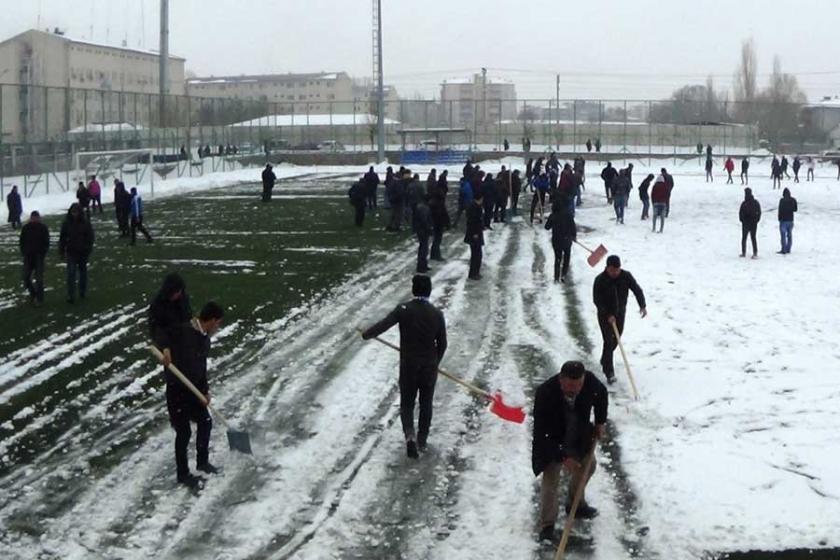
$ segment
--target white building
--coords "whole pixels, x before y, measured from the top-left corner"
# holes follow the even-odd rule
[[[452,124],[470,127],[475,123],[479,126],[488,126],[501,121],[515,119],[517,110],[515,85],[511,82],[499,80],[491,80],[486,78],[481,74],[475,74],[472,79],[460,80],[446,80],[441,85],[441,102],[448,119],[450,112]]]
[[[29,30],[0,43],[0,82],[11,84],[2,87],[2,135],[5,142],[54,140],[71,128],[96,123],[121,122],[148,122],[152,117],[150,95],[159,93],[159,55],[154,51],[102,44],[37,30]],[[184,58],[170,55],[170,94],[184,95]],[[137,94],[134,99],[119,94]]]

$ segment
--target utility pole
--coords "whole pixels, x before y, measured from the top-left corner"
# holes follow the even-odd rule
[[[161,128],[165,128],[166,124],[166,97],[169,93],[169,19],[168,0],[160,0],[160,37],[159,60],[159,96],[160,108],[159,123]]]
[[[559,101],[560,77],[558,73],[556,76],[556,96],[555,100],[556,108],[556,118],[557,128],[559,131],[559,122],[560,118]],[[557,151],[560,151],[560,141],[559,136],[556,136]]]
[[[482,106],[482,124],[486,129],[487,123],[487,69],[482,66],[482,97],[483,101]]]
[[[378,138],[377,147],[377,161],[382,163],[385,159],[385,115],[384,106],[385,98],[384,94],[382,32],[382,21],[381,0],[373,0],[373,52],[374,76],[376,84],[377,114],[377,134]]]

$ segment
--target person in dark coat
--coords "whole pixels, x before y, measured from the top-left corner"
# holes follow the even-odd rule
[[[792,168],[794,173],[794,183],[800,183],[799,177],[799,173],[802,163],[799,155],[795,156],[792,164]]]
[[[711,157],[707,157],[705,164],[705,176],[706,182],[713,182],[713,161]]]
[[[355,209],[355,226],[362,227],[363,225],[368,197],[367,196],[368,192],[367,187],[363,179],[354,183],[349,189],[348,194],[350,203]]]
[[[380,178],[375,171],[373,166],[370,166],[368,171],[364,176],[363,182],[364,181],[367,206],[370,209],[377,209],[377,190],[380,183]]]
[[[193,315],[189,297],[184,279],[178,273],[170,273],[165,276],[160,289],[150,303],[147,314],[150,337],[154,344],[164,353],[165,361],[171,360],[171,355],[167,355],[166,350],[169,330],[173,327],[190,321]]]
[[[612,183],[612,197],[616,219],[616,223],[624,224],[624,211],[626,206],[626,202],[632,187],[631,183],[627,175],[626,170],[621,170]]]
[[[394,175],[390,183],[386,183],[385,195],[389,203],[391,210],[391,215],[389,223],[386,229],[388,231],[397,232],[401,230],[403,212],[404,194],[403,190],[406,183],[402,175]]]
[[[532,467],[535,476],[542,474],[540,498],[539,539],[553,541],[555,537],[555,526],[559,511],[558,488],[563,471],[569,476],[569,482],[565,510],[568,515],[577,489],[583,484],[584,492],[576,513],[576,518],[592,519],[599,513],[585,498],[585,488],[595,470],[595,460],[588,472],[582,472],[587,456],[595,444],[606,435],[609,399],[607,389],[580,361],[568,361],[563,364],[559,373],[549,378],[537,388],[534,399],[533,422]]]
[[[585,144],[587,151],[587,152],[591,152],[592,150],[593,145],[592,144],[591,139],[587,139],[586,143]]]
[[[519,170],[514,170],[511,177],[511,204],[512,215],[518,215],[518,203],[522,188],[522,181]]]
[[[67,293],[67,303],[74,303],[76,295],[76,282],[78,277],[78,294],[81,299],[85,299],[87,290],[87,267],[94,244],[94,231],[89,221],[85,217],[79,204],[73,203],[62,226],[59,238],[59,252],[61,259],[66,262]]]
[[[781,247],[779,254],[789,254],[792,247],[792,232],[794,224],[794,214],[798,211],[798,207],[796,199],[792,197],[788,188],[783,189],[783,195],[778,207],[778,220],[780,225]]]
[[[126,238],[130,236],[129,218],[131,202],[131,196],[125,187],[124,183],[120,179],[115,179],[114,197],[115,205],[115,212],[119,230],[120,230],[120,237]]]
[[[750,162],[748,157],[744,157],[741,162],[741,170],[740,177],[742,185],[748,185],[748,178]]]
[[[415,206],[412,215],[412,229],[417,237],[418,243],[417,264],[416,271],[419,273],[425,273],[430,270],[428,265],[429,247],[429,241],[433,231],[433,224],[430,210],[424,194]]]
[[[433,189],[429,198],[429,205],[433,227],[433,231],[430,255],[430,259],[436,261],[442,261],[444,260],[441,254],[441,245],[444,230],[450,227],[450,219],[446,205],[446,201],[448,193],[448,173],[445,169],[440,175]]]
[[[665,208],[665,218],[669,217],[670,209],[670,205],[671,195],[675,184],[673,176],[669,174],[665,168],[661,168],[661,174],[666,184],[667,188],[667,200]]]
[[[39,212],[32,211],[28,222],[21,229],[19,244],[23,260],[23,283],[29,294],[29,300],[31,304],[38,306],[42,304],[44,299],[44,281],[45,259],[50,245],[50,236],[48,228],[41,220]]]
[[[493,222],[498,223],[506,223],[506,213],[509,197],[510,199],[511,178],[510,171],[503,165],[501,171],[497,177],[495,184],[495,204],[493,210]]]
[[[644,293],[631,273],[621,268],[620,258],[616,255],[610,255],[607,259],[605,270],[596,277],[593,286],[593,300],[597,310],[597,317],[603,341],[602,353],[600,361],[604,374],[611,384],[615,379],[613,360],[613,354],[618,344],[613,329],[614,324],[617,328],[619,335],[623,334],[628,294],[632,290],[640,309],[640,314],[643,319],[647,314]]]
[[[752,258],[757,259],[757,238],[756,240],[757,227],[761,217],[761,208],[759,203],[754,197],[750,188],[745,188],[744,193],[744,200],[740,206],[739,213],[739,220],[742,224],[741,257],[746,257],[746,244],[747,236],[750,235],[753,253]]]
[[[471,180],[473,176],[474,167],[470,159],[467,159],[462,171],[462,176],[466,178],[467,180]]]
[[[781,164],[775,155],[771,163],[771,176],[773,183],[773,189],[781,188],[782,174]]]
[[[577,231],[573,215],[569,212],[568,201],[562,196],[553,203],[552,213],[547,220],[544,227],[552,232],[552,245],[554,253],[554,282],[564,282],[569,270],[570,258],[572,244],[576,237]]]
[[[607,200],[608,203],[612,203],[612,185],[614,181],[618,174],[617,170],[613,167],[611,162],[607,162],[606,166],[601,173],[601,177],[604,182],[605,191]]]
[[[596,138],[595,144],[596,152],[600,152],[601,150],[602,145],[601,140],[600,138]]]
[[[490,230],[494,229],[491,226],[493,216],[493,212],[496,202],[496,183],[492,173],[487,173],[482,184],[483,210],[484,228]]]
[[[468,279],[473,280],[481,280],[480,270],[482,261],[482,248],[484,243],[483,232],[483,201],[481,197],[481,193],[478,193],[466,210],[466,228],[464,241],[470,245],[470,262]]]
[[[84,215],[88,220],[90,217],[90,206],[91,198],[88,189],[85,185],[83,181],[79,181],[77,189],[76,196],[81,211],[85,214]]]
[[[645,220],[649,218],[650,199],[649,190],[650,185],[654,178],[654,174],[648,174],[644,180],[640,184],[638,188],[639,196],[642,203],[642,207],[641,220]]]
[[[414,275],[412,282],[413,300],[400,304],[383,319],[363,332],[361,336],[367,340],[382,334],[395,325],[399,325],[400,337],[400,363],[399,378],[400,400],[400,418],[405,439],[408,457],[416,459],[426,449],[433,411],[433,400],[438,366],[447,348],[447,336],[444,314],[429,301],[432,288],[431,278],[424,275]],[[414,408],[419,392],[419,411],[418,428],[416,434],[414,428]]]
[[[16,185],[14,185],[6,198],[8,214],[8,221],[14,230],[21,226],[21,216],[23,211],[21,198]]]
[[[780,167],[782,172],[785,177],[789,179],[791,177],[788,173],[789,162],[786,156],[787,155],[783,155],[780,163]]]
[[[191,436],[191,422],[196,423],[196,469],[208,474],[216,474],[220,470],[209,462],[209,444],[212,427],[212,421],[205,403],[200,401],[178,378],[166,369],[166,399],[170,423],[176,434],[175,443],[176,473],[178,483],[191,488],[198,488],[203,480],[190,472],[188,461],[188,447]],[[207,361],[211,345],[210,338],[220,329],[224,315],[224,309],[214,302],[208,302],[202,309],[198,317],[178,324],[167,330],[164,346],[173,363],[205,398],[208,404],[211,399],[207,374]]]
[[[263,189],[262,194],[262,202],[267,202],[271,201],[272,193],[276,180],[276,175],[273,171],[271,164],[266,164],[266,166],[262,173],[262,185]]]

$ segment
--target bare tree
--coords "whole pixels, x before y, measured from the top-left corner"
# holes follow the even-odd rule
[[[762,135],[773,143],[777,143],[799,139],[802,133],[800,129],[802,108],[807,101],[806,96],[799,87],[796,76],[782,72],[780,59],[778,55],[774,58],[773,69],[768,86],[757,95],[755,111]]]
[[[740,60],[739,65],[735,73],[735,101],[737,102],[736,113],[737,117],[743,122],[752,122],[754,117],[753,104],[757,95],[757,58],[753,39],[750,38],[742,42]]]

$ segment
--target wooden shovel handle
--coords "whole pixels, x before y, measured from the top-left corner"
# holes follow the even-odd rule
[[[211,406],[205,395],[200,392],[194,385],[174,364],[170,363],[166,368],[174,375],[198,398],[200,402],[212,412],[226,429],[228,429],[228,423],[220,413]],[[165,358],[158,348],[151,344],[148,348],[150,352],[161,364]]]
[[[638,400],[639,396],[626,354],[621,340],[621,336],[618,330],[616,323],[611,323],[624,363],[631,385],[632,391],[633,389],[634,400]]]
[[[571,529],[574,523],[577,510],[580,504],[587,481],[587,473],[591,470],[595,454],[597,440],[593,440],[591,449],[587,455],[583,467],[583,475],[578,486],[575,490],[575,495],[565,522],[563,533],[555,555],[555,560],[563,560],[570,535]]]
[[[594,252],[593,250],[587,247],[575,239],[573,239],[574,244],[575,243],[591,254],[595,253]]]
[[[491,401],[494,397],[488,392],[474,385],[469,383],[450,373],[437,367],[437,372],[454,382],[461,385],[470,391]],[[400,347],[385,340],[378,337],[371,337],[375,340],[397,351],[400,351]],[[356,330],[361,334],[364,332],[360,329]]]

